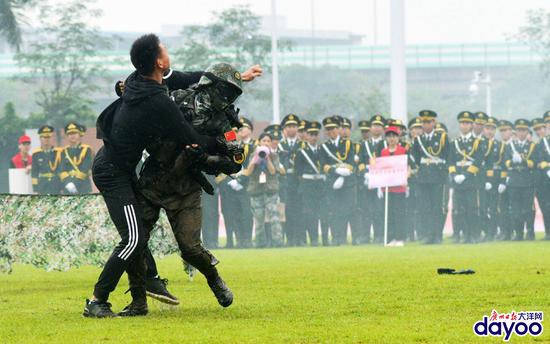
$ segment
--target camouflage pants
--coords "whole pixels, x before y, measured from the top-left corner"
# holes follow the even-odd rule
[[[282,227],[280,221],[278,208],[279,198],[277,193],[265,193],[257,195],[251,196],[251,204],[252,210],[256,233],[255,237],[256,247],[278,247],[283,245],[283,238]],[[271,224],[271,233],[266,232],[265,224],[266,222]]]

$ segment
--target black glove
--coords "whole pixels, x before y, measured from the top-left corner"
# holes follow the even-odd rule
[[[187,158],[195,164],[201,164],[207,161],[208,156],[200,146],[196,145],[187,145],[184,150]]]
[[[239,129],[243,126],[240,122],[238,116],[240,109],[235,107],[232,103],[225,111],[226,116],[231,126]]]

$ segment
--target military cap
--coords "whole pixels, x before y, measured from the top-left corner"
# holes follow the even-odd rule
[[[486,122],[485,125],[486,126],[497,127],[498,122],[499,122],[496,118],[492,117],[488,117]]]
[[[281,123],[281,127],[285,127],[285,126],[293,124],[295,125],[299,125],[299,121],[300,121],[299,117],[292,113],[287,115],[282,119]]]
[[[408,128],[410,129],[416,127],[422,127],[422,121],[420,117],[416,117],[412,119],[408,122]]]
[[[362,120],[358,122],[358,126],[361,131],[369,131],[370,129],[370,122],[367,120]]]
[[[436,117],[437,119],[437,114],[435,111],[431,110],[422,110],[419,112],[419,116],[422,121],[429,120],[434,120]]]
[[[548,111],[544,113],[543,118],[545,122],[550,122],[550,111]]]
[[[545,123],[543,119],[544,118],[536,118],[532,120],[531,123],[533,129],[536,129],[540,127],[545,127],[546,124]]]
[[[69,122],[64,128],[65,134],[80,133],[81,131],[81,127],[78,123],[74,122]]]
[[[343,117],[341,123],[342,127],[346,127],[351,129],[352,127],[352,123],[350,119],[345,117]]]
[[[282,138],[282,133],[280,131],[276,130],[277,131],[269,132],[265,132],[271,134],[272,138],[272,139],[281,140]]]
[[[81,137],[82,136],[86,133],[87,129],[87,127],[85,125],[79,124],[79,129]]]
[[[43,125],[38,129],[38,133],[40,137],[51,137],[53,134],[55,129],[51,126],[47,125]]]
[[[272,124],[268,126],[264,129],[264,132],[272,133],[276,132],[280,132],[281,130],[281,128],[279,124]]]
[[[526,119],[517,119],[514,123],[514,128],[517,129],[529,129],[530,125],[530,121]]]
[[[384,117],[379,114],[378,114],[371,117],[370,122],[371,126],[374,125],[378,125],[385,126],[386,122],[384,118]]]
[[[434,131],[439,132],[446,132],[448,131],[446,125],[442,123],[438,122],[439,123],[436,123]]]
[[[477,124],[485,124],[487,120],[488,116],[485,112],[479,111],[475,113],[475,117],[474,122]]]
[[[298,130],[302,131],[305,130],[307,121],[302,119],[302,120],[299,121]]]
[[[468,122],[473,123],[474,121],[475,115],[468,111],[460,111],[462,112],[458,113],[457,118],[458,122]]]
[[[252,121],[244,117],[240,117],[239,122],[244,126],[242,127],[247,127],[251,130],[253,130],[253,126]]]
[[[388,119],[387,122],[387,127],[392,126],[400,128],[401,130],[406,129],[406,128],[402,120],[398,119]]]
[[[497,124],[498,129],[501,130],[508,129],[512,129],[513,127],[513,123],[507,120],[499,120]]]
[[[321,126],[321,125],[319,122],[315,121],[308,121],[305,128],[306,132],[317,132],[320,130]]]
[[[340,125],[339,121],[332,116],[324,118],[322,122],[324,127],[327,128],[332,128],[339,127]]]
[[[332,116],[333,120],[337,122],[339,126],[342,126],[343,122],[343,117],[339,115],[334,115]]]

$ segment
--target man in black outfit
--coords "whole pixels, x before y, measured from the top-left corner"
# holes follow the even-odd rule
[[[126,79],[124,95],[105,109],[98,119],[98,135],[104,140],[104,147],[100,149],[94,160],[92,171],[94,182],[102,194],[111,217],[120,235],[121,239],[106,263],[95,286],[92,298],[86,301],[84,316],[101,318],[115,316],[108,301],[109,293],[114,290],[120,278],[125,271],[130,271],[129,275],[140,280],[130,280],[131,291],[133,300],[142,300],[139,308],[146,311],[146,294],[143,282],[145,271],[143,260],[143,253],[148,239],[141,220],[141,209],[136,200],[135,187],[135,169],[145,148],[158,142],[169,140],[178,143],[182,148],[195,144],[209,152],[228,152],[225,142],[211,137],[199,135],[184,119],[177,105],[168,97],[168,89],[185,88],[199,80],[201,73],[184,73],[172,72],[165,76],[166,72],[170,70],[170,60],[167,50],[156,35],[150,34],[139,38],[133,43],[130,53],[132,63],[137,70]],[[138,284],[140,288],[131,288]]]

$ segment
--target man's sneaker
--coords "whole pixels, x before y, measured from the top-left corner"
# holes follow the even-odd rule
[[[151,278],[147,279],[146,284],[146,295],[161,302],[172,305],[179,305],[180,303],[179,299],[171,294],[167,289],[168,279],[161,279],[160,277]]]
[[[118,317],[111,309],[111,304],[107,302],[90,301],[89,299],[86,299],[86,303],[83,314],[84,317],[97,318],[105,318]]]
[[[230,289],[226,285],[219,275],[215,279],[207,281],[210,288],[216,297],[220,306],[227,307],[231,305],[233,301],[233,295]]]
[[[144,316],[148,314],[148,309],[146,300],[141,300],[139,301],[133,301],[122,310],[118,315],[122,317]]]

